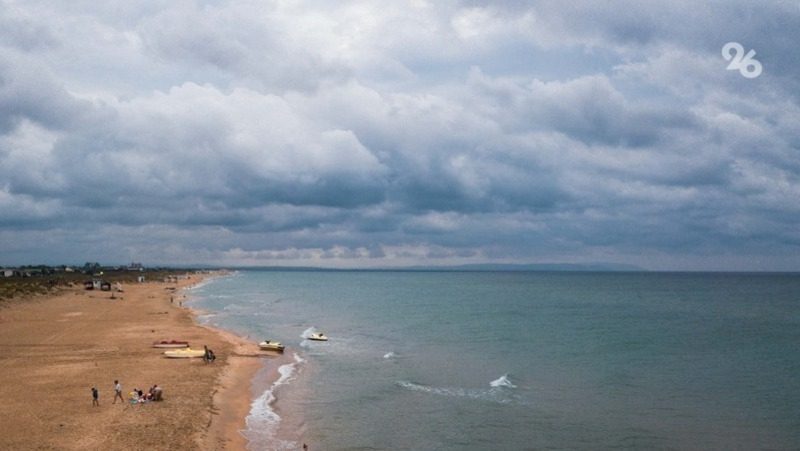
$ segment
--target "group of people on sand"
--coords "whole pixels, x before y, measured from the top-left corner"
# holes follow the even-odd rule
[[[161,401],[162,389],[155,383],[146,393],[143,390],[135,388],[129,394],[129,400],[131,404],[148,402],[153,401]]]
[[[132,404],[153,401],[158,401],[162,400],[162,388],[155,384],[146,392],[140,389],[135,388],[130,392],[128,401]],[[114,384],[114,398],[112,404],[116,404],[118,398],[123,405],[126,401],[123,397],[122,392],[122,387],[119,381],[115,379]],[[93,406],[99,406],[99,390],[95,387],[91,388]]]

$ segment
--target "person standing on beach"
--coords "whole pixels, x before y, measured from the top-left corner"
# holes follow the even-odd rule
[[[92,405],[95,406],[99,406],[99,394],[97,389],[95,388],[97,387],[92,387],[91,389],[93,401],[92,400]]]
[[[114,384],[115,395],[112,404],[116,404],[116,399],[119,398],[121,402],[121,403],[125,404],[125,401],[122,395],[122,389],[121,385],[118,380],[114,380]]]

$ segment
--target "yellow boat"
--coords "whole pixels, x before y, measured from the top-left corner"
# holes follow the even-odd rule
[[[314,333],[309,336],[308,339],[318,341],[328,341],[328,337],[323,333],[322,332],[318,333]]]
[[[205,350],[196,350],[189,348],[184,349],[180,349],[165,351],[164,353],[165,357],[170,358],[202,358],[205,354]]]
[[[286,347],[277,341],[266,340],[258,344],[261,350],[267,350],[272,351],[283,352]]]

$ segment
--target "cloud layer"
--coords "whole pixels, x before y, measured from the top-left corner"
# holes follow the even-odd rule
[[[688,1],[659,4],[643,2],[461,2],[167,1],[149,3],[0,1],[0,264],[100,261],[111,262],[380,266],[482,262],[620,262],[656,269],[800,270],[800,63],[795,43],[800,39],[800,6],[788,2],[731,2],[701,6]],[[720,48],[730,40],[756,51],[764,73],[752,80],[728,69]]]

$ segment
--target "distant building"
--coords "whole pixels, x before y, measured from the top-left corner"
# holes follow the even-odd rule
[[[132,262],[127,266],[127,270],[132,271],[143,271],[144,269],[143,265],[140,263]]]
[[[2,272],[3,277],[12,277],[16,275],[17,271],[13,269],[3,269]]]

